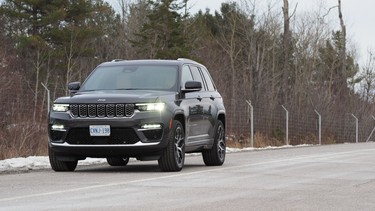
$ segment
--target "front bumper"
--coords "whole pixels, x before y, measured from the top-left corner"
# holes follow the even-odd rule
[[[90,118],[73,118],[69,112],[51,112],[48,125],[49,130],[49,146],[59,157],[73,157],[76,159],[83,159],[87,157],[138,157],[157,156],[165,149],[168,143],[167,138],[171,132],[169,126],[173,116],[170,112],[166,111],[160,112],[155,111],[145,112],[135,112],[132,117]],[[90,125],[109,125],[111,129],[111,136],[90,136],[89,129]],[[145,128],[144,125],[160,125],[160,128]]]

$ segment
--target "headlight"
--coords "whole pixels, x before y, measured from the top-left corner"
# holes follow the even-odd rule
[[[165,106],[165,104],[163,103],[143,103],[141,104],[136,104],[136,108],[137,107],[139,111],[163,111]]]
[[[69,110],[69,104],[53,104],[52,111],[61,112],[65,112]]]

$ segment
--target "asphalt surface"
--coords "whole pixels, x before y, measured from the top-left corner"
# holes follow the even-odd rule
[[[160,172],[156,162],[131,162],[125,167],[111,167],[106,165],[96,166],[79,166],[75,172],[65,173],[56,173],[51,170],[33,171],[28,173],[8,174],[0,175],[0,210],[175,210],[179,209],[186,210],[341,210],[375,210],[375,143],[362,143],[358,144],[345,144],[235,153],[228,154],[225,164],[220,167],[208,167],[204,166],[201,156],[187,157],[185,167],[181,172],[173,173]]]

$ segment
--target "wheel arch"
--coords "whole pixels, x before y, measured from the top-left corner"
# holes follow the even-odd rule
[[[185,132],[186,130],[186,128],[185,117],[183,113],[178,113],[174,116],[173,120],[178,120],[182,125]]]
[[[219,113],[217,119],[220,120],[223,124],[225,129],[226,127],[226,117],[224,112],[220,112],[222,113]]]

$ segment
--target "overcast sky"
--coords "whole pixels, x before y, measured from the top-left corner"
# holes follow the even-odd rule
[[[375,0],[341,0],[342,2],[344,20],[347,27],[348,38],[357,48],[360,65],[364,64],[367,58],[367,50],[371,48],[375,50]],[[289,0],[290,10],[294,9],[295,6],[298,2],[297,11],[299,12],[303,12],[317,6],[320,1],[327,5],[327,9],[338,4],[338,0]],[[212,11],[219,10],[222,2],[227,2],[227,0],[190,0],[191,4],[193,7],[191,11],[193,13],[198,10],[208,8]],[[337,9],[331,10],[330,15],[337,18]],[[264,0],[254,0],[258,3],[267,2]],[[283,0],[273,0],[274,2],[278,2],[282,5]],[[339,22],[338,18],[332,20]],[[280,7],[280,13],[281,11],[281,5]]]

